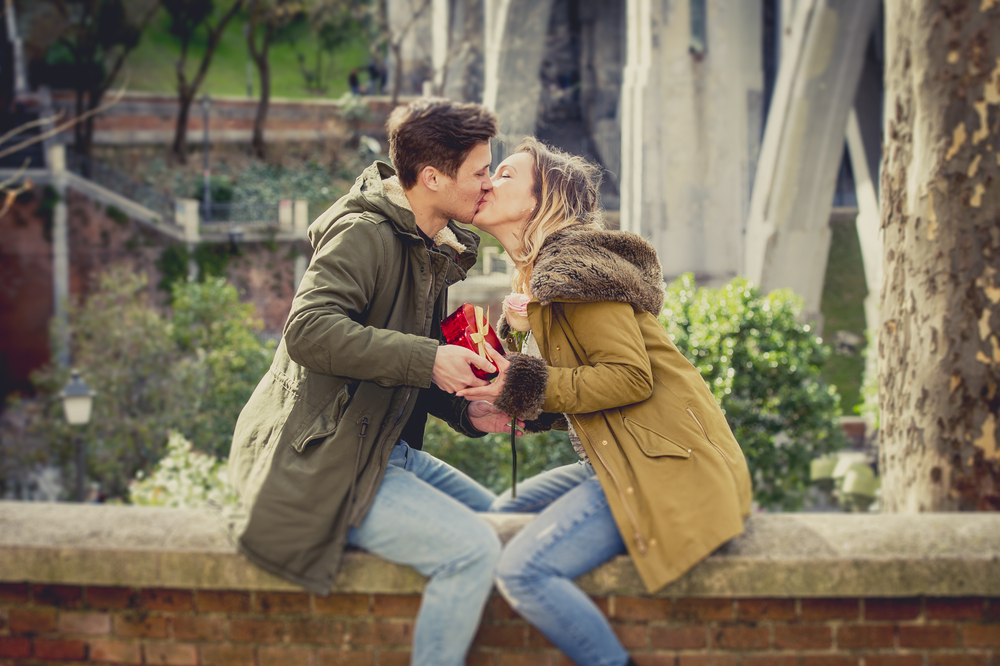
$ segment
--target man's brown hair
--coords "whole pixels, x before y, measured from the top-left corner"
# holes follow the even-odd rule
[[[498,132],[497,116],[484,106],[473,103],[461,103],[439,98],[422,98],[405,106],[395,108],[387,123],[389,155],[404,189],[411,189],[417,182],[420,171],[427,165],[431,165],[451,178],[456,178],[459,169],[469,154],[477,145],[489,142]]]

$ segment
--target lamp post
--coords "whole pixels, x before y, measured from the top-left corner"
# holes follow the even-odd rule
[[[81,377],[79,371],[72,369],[71,378],[60,394],[63,404],[65,416],[68,424],[72,426],[79,425],[85,425],[90,422],[94,393]],[[83,437],[78,434],[74,437],[76,460],[76,501],[84,501],[84,496],[86,457]]]
[[[204,220],[208,223],[211,219],[211,208],[210,171],[209,152],[210,148],[209,135],[209,123],[210,105],[211,101],[209,96],[206,92],[200,99],[203,115],[203,143],[204,165],[203,169],[204,183],[203,201],[204,211]]]

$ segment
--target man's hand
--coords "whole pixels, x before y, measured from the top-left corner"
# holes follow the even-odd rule
[[[502,355],[487,344],[486,351],[495,365],[499,374],[490,384],[484,383],[474,386],[464,387],[458,391],[457,395],[464,397],[471,402],[484,400],[491,403],[495,402],[500,396],[505,385],[506,374],[511,364]]]
[[[454,393],[464,388],[486,386],[488,381],[477,378],[473,373],[470,365],[474,365],[486,372],[496,372],[496,367],[490,361],[481,357],[474,352],[458,345],[443,345],[438,347],[436,354],[432,372],[432,382],[447,393]]]
[[[506,414],[495,409],[493,405],[485,401],[476,401],[469,404],[467,414],[472,425],[477,429],[483,432],[494,433],[509,433],[511,426],[511,417]],[[521,428],[525,425],[523,421],[517,420],[517,434],[522,435]]]

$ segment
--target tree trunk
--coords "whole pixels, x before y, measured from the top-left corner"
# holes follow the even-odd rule
[[[253,58],[257,66],[260,78],[261,91],[254,124],[252,143],[255,154],[262,160],[265,156],[264,129],[269,106],[270,86],[270,73],[268,55],[271,38],[272,26],[267,26],[262,47],[259,53],[251,48]]]
[[[1000,403],[1000,216],[1000,52],[1000,3],[976,0],[889,0],[886,4],[886,146],[882,172],[882,225],[884,233],[884,275],[879,336],[880,462],[884,511],[1000,510],[1000,454],[996,424]]]
[[[175,130],[175,135],[172,147],[173,153],[181,164],[185,164],[187,156],[187,145],[186,136],[191,102],[192,102],[195,88],[193,86],[189,89],[181,92],[178,99],[178,112]]]

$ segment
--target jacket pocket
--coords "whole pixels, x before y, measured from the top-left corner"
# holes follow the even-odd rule
[[[690,458],[692,450],[677,443],[658,432],[626,417],[623,417],[625,427],[635,440],[645,455],[649,457],[663,457]]]
[[[301,435],[291,442],[292,448],[299,453],[303,453],[307,449],[321,444],[324,439],[336,433],[338,424],[350,403],[353,393],[351,384],[346,384],[340,390],[326,409],[321,410],[320,414],[315,417],[312,422]]]

